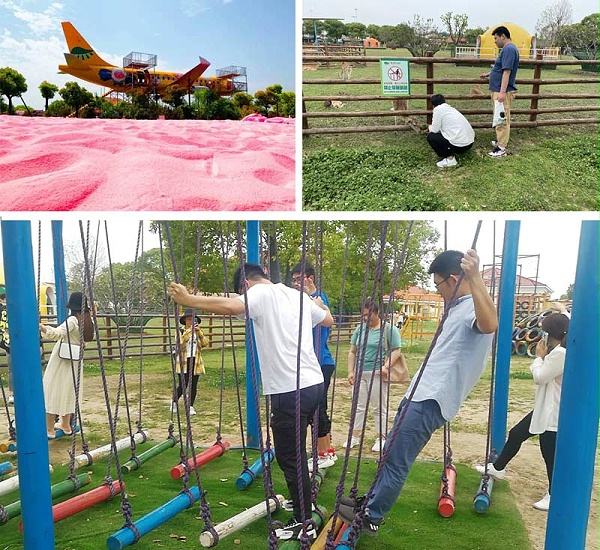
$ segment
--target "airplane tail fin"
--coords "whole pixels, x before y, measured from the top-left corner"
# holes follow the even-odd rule
[[[68,47],[69,53],[64,55],[68,64],[81,66],[96,65],[110,67],[114,66],[102,59],[81,35],[70,22],[63,22],[61,23]]]

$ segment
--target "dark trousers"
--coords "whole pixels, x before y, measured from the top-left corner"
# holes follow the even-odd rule
[[[335,365],[322,365],[321,368],[324,379],[324,384],[322,397],[318,409],[318,437],[325,437],[331,432],[331,420],[328,414],[328,391],[333,373],[335,369]]]
[[[458,147],[453,145],[440,133],[429,132],[427,135],[427,141],[440,158],[444,158],[466,152],[471,148],[473,144],[470,144],[466,146]]]
[[[183,395],[183,388],[188,389],[191,381],[191,389],[187,390],[190,392],[190,406],[193,406],[196,398],[199,375],[195,373],[195,358],[187,358],[187,372],[183,373],[179,373],[179,384],[176,391],[175,402]]]
[[[494,463],[494,467],[498,470],[502,470],[519,451],[523,442],[535,435],[529,432],[533,411],[532,411],[510,430],[507,441],[501,453]],[[556,445],[556,432],[551,431],[547,431],[539,435],[540,447],[543,458],[545,462],[548,479],[548,492],[551,493],[551,487]]]
[[[283,472],[291,499],[293,503],[294,517],[300,521],[311,518],[311,488],[307,460],[306,445],[307,427],[319,405],[323,392],[323,383],[300,390],[300,405],[299,418],[300,442],[299,457],[297,457],[296,404],[295,391],[279,394],[272,394],[271,399],[271,425],[277,463]],[[301,484],[300,485],[298,472],[300,472]],[[303,493],[300,496],[300,486]],[[303,502],[303,515],[301,502]]]

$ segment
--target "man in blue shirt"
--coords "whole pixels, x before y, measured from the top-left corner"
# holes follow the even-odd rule
[[[516,89],[515,84],[516,75],[519,63],[519,52],[516,46],[511,42],[509,30],[504,26],[498,26],[492,33],[494,41],[500,52],[490,72],[481,74],[481,78],[489,78],[489,88],[491,92],[492,106],[497,101],[503,104],[505,111],[505,122],[495,126],[497,140],[491,142],[494,148],[488,155],[494,158],[505,157],[510,134],[510,114],[511,104],[514,98]]]
[[[315,326],[313,330],[314,349],[324,377],[324,389],[319,407],[317,451],[318,449],[318,468],[326,468],[332,466],[338,458],[332,445],[330,432],[331,428],[331,421],[328,411],[328,390],[332,375],[335,369],[335,361],[328,347],[328,341],[331,331],[331,327],[323,326]],[[313,298],[319,296],[325,306],[329,308],[329,302],[326,293],[316,287],[316,276],[314,267],[306,262],[302,271],[302,264],[298,263],[292,269],[292,282],[294,287],[305,292]],[[308,467],[312,469],[312,459]]]

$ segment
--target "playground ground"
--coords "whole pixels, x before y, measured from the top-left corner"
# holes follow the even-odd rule
[[[547,514],[533,509],[531,505],[546,492],[546,474],[537,439],[526,441],[507,469],[507,481],[496,483],[507,483],[526,527],[532,550],[543,550],[544,546]],[[488,371],[482,378],[465,403],[453,423],[451,443],[454,462],[470,466],[482,461],[485,453],[486,429],[488,411],[489,375]],[[169,409],[171,380],[167,358],[146,358],[149,374],[144,373],[143,424],[158,442],[165,438],[170,417]],[[195,445],[213,445],[219,416],[218,408],[219,390],[218,365],[220,361],[220,351],[205,352],[207,374],[200,382],[196,407],[201,413],[192,418]],[[100,378],[97,367],[88,362],[89,373],[85,378],[83,403],[84,429],[90,441],[90,448],[106,443],[106,411]],[[514,357],[511,372],[516,374],[510,383],[508,428],[513,425],[531,410],[533,402],[533,381],[527,378],[529,359]],[[341,443],[346,439],[351,395],[345,377],[345,361],[341,360],[336,384],[333,423],[333,442],[341,455],[344,451]],[[225,390],[222,436],[234,446],[241,445],[241,437],[236,417],[237,413],[235,394],[228,376]],[[586,550],[599,550],[598,503],[598,460],[596,462],[586,546]],[[420,458],[441,461],[443,456],[443,431],[437,431]],[[51,461],[56,464],[67,462],[71,443],[65,439],[50,442]],[[132,359],[128,377],[128,390],[130,394],[132,415],[137,416],[137,376],[138,360]],[[365,438],[365,456],[374,457],[370,449],[375,435],[373,429],[368,429]],[[393,386],[390,401],[395,406],[405,391],[399,386]],[[456,494],[457,501],[465,499],[470,503],[474,495],[475,488],[472,494]],[[422,353],[413,355],[407,353],[410,370]],[[108,387],[115,388],[119,375],[110,373]],[[335,465],[328,476],[337,480],[341,473]],[[493,499],[489,514],[494,513]],[[1,460],[8,460],[11,456],[4,456]],[[439,477],[431,481],[437,485]],[[112,361],[114,369],[119,367]]]

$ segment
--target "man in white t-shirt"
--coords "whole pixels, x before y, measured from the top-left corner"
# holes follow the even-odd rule
[[[427,137],[428,142],[441,159],[436,165],[441,168],[445,168],[458,165],[454,155],[466,152],[472,147],[475,137],[474,131],[467,119],[456,109],[447,104],[443,95],[437,93],[430,98],[433,106],[433,116]]]
[[[312,328],[317,325],[330,326],[334,323],[331,313],[319,297],[314,298],[282,284],[273,284],[258,264],[245,263],[243,270],[239,267],[234,274],[233,289],[241,295],[234,298],[191,295],[183,285],[171,282],[169,292],[175,301],[181,305],[220,314],[245,317],[247,304],[249,317],[253,320],[256,349],[260,365],[263,393],[271,396],[271,425],[277,461],[284,474],[294,509],[293,516],[284,528],[276,530],[276,535],[280,540],[299,539],[304,529],[309,537],[314,540],[316,536],[314,525],[303,525],[311,516],[310,481],[307,462],[306,445],[307,427],[320,403],[323,391],[323,375],[313,347]],[[300,392],[300,408],[298,420],[296,412],[296,389]],[[296,432],[297,422],[300,427],[300,450],[296,445]],[[298,459],[301,470],[302,484],[298,484]],[[302,338],[298,349],[300,329]]]

